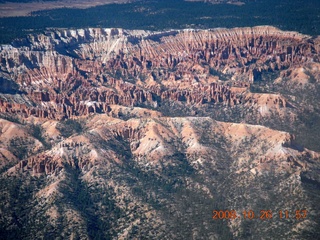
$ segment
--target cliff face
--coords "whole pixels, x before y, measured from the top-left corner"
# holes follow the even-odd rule
[[[160,32],[114,29],[57,30],[15,41],[10,45],[2,45],[0,51],[0,189],[2,193],[0,204],[0,235],[10,239],[69,239],[126,239],[147,237],[153,239],[238,239],[255,238],[312,239],[319,234],[319,159],[317,131],[320,127],[320,96],[320,65],[319,60],[320,40],[294,32],[285,32],[272,27],[264,26],[251,28],[196,30],[189,29]],[[258,215],[262,209],[273,211],[273,219],[245,219],[241,214],[252,209]],[[212,210],[236,210],[239,218],[226,220],[213,220]],[[290,219],[281,218],[277,215],[280,210],[289,210]],[[308,210],[307,217],[296,218],[296,210]]]
[[[19,101],[15,95],[8,97],[2,94],[0,104],[2,112],[16,113],[26,117],[32,115],[38,117],[53,119],[106,112],[108,105],[113,104],[128,106],[148,105],[157,106],[164,100],[183,102],[189,105],[207,103],[211,104],[222,103],[227,106],[242,105],[252,101],[257,102],[253,95],[247,95],[247,89],[250,84],[260,79],[262,74],[282,70],[312,62],[318,58],[319,43],[306,36],[293,32],[284,32],[272,27],[257,27],[251,28],[202,30],[188,30],[163,32],[131,31],[119,29],[98,29],[64,30],[49,32],[43,35],[31,35],[27,39],[14,41],[12,46],[2,46],[0,55],[1,61],[0,70],[9,76],[10,80],[19,85],[24,97],[29,100]],[[283,100],[275,102],[275,108],[286,107]],[[223,82],[218,80],[231,80]]]

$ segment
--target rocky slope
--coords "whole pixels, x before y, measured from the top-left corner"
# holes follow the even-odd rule
[[[56,30],[14,41],[11,45],[1,45],[0,57],[0,163],[1,168],[0,235],[7,239],[17,238],[24,239],[132,239],[145,237],[155,239],[249,239],[253,238],[314,239],[319,233],[319,163],[320,157],[317,132],[320,117],[319,94],[320,65],[319,61],[320,39],[293,32],[284,32],[273,27],[262,26],[251,28],[196,30],[191,29],[154,32],[137,30],[107,29]],[[225,220],[212,220],[212,210],[235,210],[240,218]],[[242,213],[250,210],[259,215],[260,210],[272,210],[273,219],[245,219]],[[296,210],[307,210],[307,216],[296,219]],[[290,212],[290,218],[279,218],[279,210]]]

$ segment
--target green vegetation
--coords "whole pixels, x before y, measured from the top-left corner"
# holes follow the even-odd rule
[[[27,148],[35,142],[31,139],[19,137],[14,137],[16,138],[12,138],[9,143],[8,150],[14,154],[18,159],[22,159],[28,156],[29,150],[29,148]]]
[[[280,71],[276,70],[272,71],[264,71],[257,73],[254,81],[250,86],[250,92],[257,93],[271,93],[276,92],[275,85],[274,87],[274,82],[280,75]]]
[[[19,117],[15,115],[4,113],[0,113],[0,118],[1,118],[14,123],[22,124],[22,123]]]
[[[64,167],[67,173],[67,180],[64,181],[64,184],[61,184],[60,190],[64,195],[71,208],[75,208],[86,220],[87,231],[90,239],[111,239],[111,236],[109,232],[111,227],[111,222],[110,215],[114,215],[114,214],[119,212],[119,210],[112,199],[112,195],[107,191],[99,192],[99,197],[94,197],[89,188],[86,182],[81,179],[81,170],[77,167],[73,168],[69,165],[65,164]],[[103,212],[96,212],[94,209],[95,202],[99,202],[97,201],[101,201],[106,207]],[[103,219],[98,215],[103,215],[107,213],[109,218],[105,221],[100,220]],[[79,160],[75,159],[73,160],[76,162]]]
[[[9,80],[0,76],[0,93],[9,94],[14,94],[19,93],[19,85],[15,82],[11,80]]]
[[[214,76],[218,76],[220,80],[225,81],[230,80],[230,79],[232,75],[224,74],[223,73],[219,71],[214,69],[215,68],[210,68],[209,71],[210,74]]]
[[[74,28],[97,27],[117,27],[129,29],[142,29],[155,30],[191,28],[207,28],[228,27],[226,28],[263,25],[272,25],[284,30],[292,30],[312,35],[318,35],[320,32],[320,18],[318,14],[320,7],[320,1],[307,1],[302,3],[297,0],[293,1],[287,0],[280,1],[274,0],[268,0],[247,1],[245,5],[239,6],[228,4],[214,4],[199,2],[189,2],[181,0],[159,0],[157,1],[145,0],[126,4],[112,4],[94,7],[87,9],[69,9],[65,8],[35,12],[29,17],[13,17],[0,19],[0,43],[7,43],[11,41],[15,38],[19,38],[25,36],[29,33],[44,31],[49,28]]]
[[[62,136],[66,138],[69,137],[74,134],[78,134],[82,132],[83,130],[83,128],[80,122],[76,120],[71,119],[67,119],[67,120],[60,121],[57,125],[57,129],[60,131]]]
[[[44,130],[41,125],[32,123],[32,124],[28,126],[30,135],[31,135],[42,143],[45,149],[49,149],[51,148],[51,144],[48,142],[47,141],[45,137],[43,132]]]
[[[292,119],[288,114],[284,119],[279,117],[275,112],[268,118],[259,123],[277,130],[287,131],[295,135],[296,141],[304,147],[314,151],[320,151],[320,147],[319,143],[320,139],[320,135],[318,134],[320,130],[320,109],[318,104],[320,101],[320,83],[310,84],[310,83],[303,87],[296,88],[289,84],[284,84],[275,86],[277,92],[279,92],[289,99],[291,100],[288,102],[294,106],[300,106],[296,113],[298,118]],[[296,109],[292,106],[288,108],[288,110],[292,109]]]
[[[47,181],[42,177],[38,178],[29,176],[22,178],[14,176],[10,177],[2,175],[0,179],[0,190],[2,194],[0,196],[0,211],[7,214],[0,214],[0,233],[1,239],[30,239],[30,236],[33,236],[33,239],[42,238],[44,237],[39,237],[47,230],[45,230],[50,224],[45,214],[41,211],[34,212],[34,210],[37,206],[37,201],[35,201],[35,195]]]

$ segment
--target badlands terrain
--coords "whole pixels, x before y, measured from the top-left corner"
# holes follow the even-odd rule
[[[246,239],[314,239],[319,236],[320,160],[320,106],[319,102],[320,58],[320,38],[281,30],[268,26],[248,28],[216,29],[201,30],[191,29],[163,31],[159,32],[113,28],[59,29],[31,35],[0,47],[0,164],[1,168],[0,235],[7,239]],[[262,210],[272,210],[273,219],[245,219],[241,212],[250,210],[258,213]],[[213,219],[213,210],[235,210],[240,217],[235,219]],[[279,218],[279,210],[289,212],[289,218]],[[297,215],[296,210],[307,210],[306,216]]]

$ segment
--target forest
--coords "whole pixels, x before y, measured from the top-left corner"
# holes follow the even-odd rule
[[[74,28],[101,27],[105,28],[114,27],[129,29],[162,30],[172,29],[195,28],[200,29],[226,27],[225,28],[265,25],[271,25],[279,28],[283,30],[290,30],[299,32],[310,35],[319,35],[320,21],[320,1],[315,0],[307,1],[293,0],[295,1],[285,0],[281,1],[273,0],[266,0],[248,1],[243,5],[239,6],[230,4],[214,4],[203,2],[189,2],[181,0],[163,0],[159,1],[144,0],[125,4],[112,4],[94,7],[86,9],[77,9],[63,8],[59,9],[34,12],[29,17],[16,17],[0,18],[0,44],[10,43],[14,38],[21,38],[31,33],[37,33],[54,28]]]

